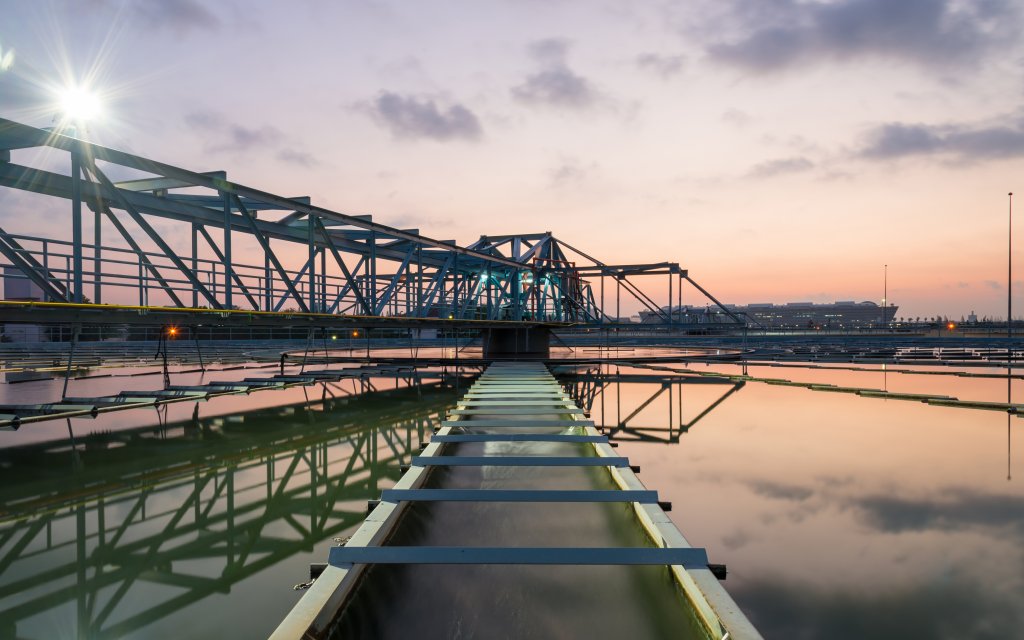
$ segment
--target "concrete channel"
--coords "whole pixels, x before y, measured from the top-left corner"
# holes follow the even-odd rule
[[[564,392],[543,363],[492,363],[471,387],[393,489],[385,490],[365,521],[347,542],[331,548],[326,567],[272,636],[273,640],[316,638],[593,637],[755,639],[761,637],[718,581],[723,568],[710,564],[704,549],[692,547],[664,512],[669,506],[641,483],[630,464]]]

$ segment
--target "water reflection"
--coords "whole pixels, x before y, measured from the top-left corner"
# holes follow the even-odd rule
[[[267,636],[300,596],[289,587],[303,580],[309,561],[323,561],[330,540],[359,524],[365,516],[366,501],[398,479],[400,465],[407,462],[456,396],[453,389],[427,384],[423,388],[370,393],[354,398],[326,398],[251,412],[195,419],[88,435],[0,449],[0,638]]]
[[[639,370],[622,370],[618,367],[601,366],[575,370],[571,375],[563,375],[560,379],[570,396],[616,440],[677,443],[679,438],[746,385],[745,381],[734,381],[726,377],[702,377],[665,374]],[[695,414],[683,410],[684,387],[702,386],[702,391],[714,390],[701,409]],[[707,393],[691,394],[687,392],[688,397]],[[623,394],[623,386],[630,390]]]
[[[641,480],[674,503],[673,519],[692,544],[706,547],[730,566],[726,587],[766,638],[972,638],[1023,637],[1024,621],[1024,494],[1012,480],[1013,432],[1021,426],[1017,414],[867,397],[756,381],[734,390],[724,382],[710,385],[646,377],[655,371],[625,366],[578,370],[579,375],[561,377],[600,425],[623,442],[619,452],[641,466]],[[994,402],[1013,401],[1016,377],[973,378],[880,371],[831,371],[785,368],[785,377],[843,386],[862,386],[873,375],[878,386]],[[724,376],[741,373],[740,364],[700,369]]]

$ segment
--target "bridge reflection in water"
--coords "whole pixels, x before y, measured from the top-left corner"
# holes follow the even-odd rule
[[[226,594],[238,583],[297,554],[313,552],[314,547],[358,524],[365,518],[366,500],[393,482],[456,395],[451,388],[429,385],[271,409],[225,417],[106,433],[84,439],[13,447],[0,451],[0,638],[45,637],[113,638],[129,636],[216,594]],[[293,564],[276,576],[279,611],[286,611],[298,596],[288,588],[305,577]],[[261,612],[229,604],[224,618],[260,617]],[[282,614],[272,613],[258,628],[272,629]]]
[[[724,377],[666,374],[613,365],[584,367],[556,367],[555,373],[569,394],[613,440],[674,444],[688,431],[745,386],[745,382]],[[702,390],[696,393],[692,388],[695,384]],[[684,394],[688,401],[684,406]],[[692,387],[685,392],[684,387]]]

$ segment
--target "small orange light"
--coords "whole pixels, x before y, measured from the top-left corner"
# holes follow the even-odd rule
[[[173,336],[177,334],[177,328],[173,327],[170,327],[168,330],[169,335]]]
[[[359,332],[356,330],[355,329],[352,333],[353,338],[354,337],[358,337],[359,336]]]
[[[956,328],[956,324],[953,322],[949,322],[947,325],[947,329],[951,331],[955,329]]]

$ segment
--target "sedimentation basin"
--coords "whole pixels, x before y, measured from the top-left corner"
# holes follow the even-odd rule
[[[329,565],[271,637],[277,640],[296,638],[406,638],[413,629],[418,637],[503,637],[760,638],[713,573],[704,550],[691,547],[665,513],[667,506],[640,482],[632,468],[565,394],[548,370],[539,363],[493,363],[474,384],[394,488],[384,492],[365,522],[345,544],[331,548]]]

